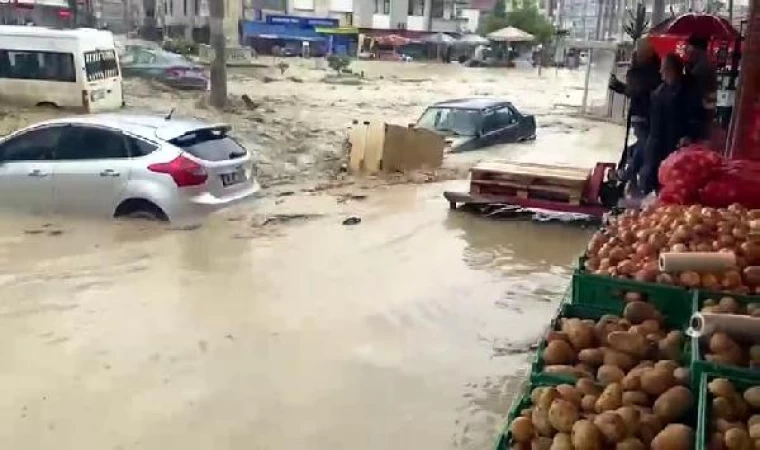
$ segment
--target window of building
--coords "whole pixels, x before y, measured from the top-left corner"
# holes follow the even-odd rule
[[[408,13],[409,16],[424,16],[424,10],[425,0],[409,0],[409,4]]]
[[[201,0],[194,0],[194,14],[197,16],[201,15],[200,14],[200,4]]]
[[[379,14],[388,15],[390,12],[390,0],[375,0],[375,14]]]
[[[119,76],[119,71],[115,53],[113,50],[106,50],[102,51],[98,51],[84,52],[87,81],[93,81],[111,78]]]
[[[67,82],[76,82],[76,75],[73,54],[68,53],[8,50],[0,50],[0,78],[21,79],[30,79]]]
[[[188,0],[183,0],[183,14],[184,16],[188,16]]]
[[[443,18],[444,16],[444,0],[431,0],[431,17],[436,18]]]

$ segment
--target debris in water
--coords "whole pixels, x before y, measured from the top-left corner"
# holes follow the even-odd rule
[[[356,225],[360,223],[361,223],[361,218],[357,217],[353,216],[355,217],[350,217],[346,219],[341,223],[344,225]]]
[[[349,201],[350,200],[365,200],[368,196],[365,194],[358,194],[348,193],[346,194],[340,195],[337,200],[338,203],[345,203]]]
[[[288,223],[296,221],[305,221],[317,218],[322,217],[322,214],[306,214],[304,213],[300,214],[278,214],[267,216],[263,218],[255,218],[251,226],[258,227]]]

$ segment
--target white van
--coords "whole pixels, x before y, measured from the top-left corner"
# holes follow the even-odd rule
[[[49,105],[64,108],[72,108],[89,112],[105,111],[119,109],[123,105],[122,80],[112,32],[92,29],[55,29],[32,26],[0,26],[0,102],[26,105]]]

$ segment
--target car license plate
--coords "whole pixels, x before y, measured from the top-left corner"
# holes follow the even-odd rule
[[[222,183],[225,187],[240,183],[246,180],[245,170],[241,167],[234,172],[221,174],[220,176]]]

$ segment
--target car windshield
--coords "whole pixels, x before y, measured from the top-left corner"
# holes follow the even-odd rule
[[[417,126],[431,130],[449,134],[464,136],[471,136],[475,135],[478,129],[479,119],[480,115],[479,111],[452,108],[434,107],[426,110],[418,121]]]

